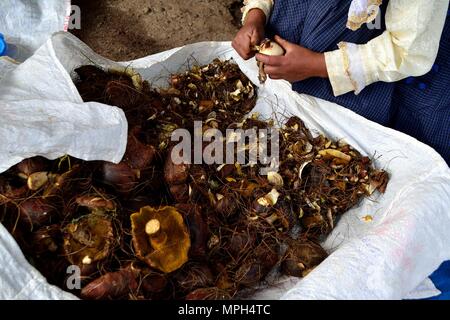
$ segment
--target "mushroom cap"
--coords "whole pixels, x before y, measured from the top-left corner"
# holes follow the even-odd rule
[[[141,132],[141,128],[137,126],[130,130],[128,137],[127,149],[124,158],[125,162],[133,169],[138,170],[144,170],[148,168],[152,163],[156,155],[156,150],[153,146],[142,143],[138,138],[138,137]]]
[[[48,162],[45,158],[39,157],[32,157],[34,158],[29,158],[22,161],[18,164],[16,166],[17,171],[24,176],[27,177],[36,172],[46,171],[47,166]]]
[[[166,273],[172,272],[178,269],[188,261],[188,254],[191,244],[189,232],[184,222],[182,215],[173,207],[162,207],[158,209],[147,206],[140,209],[140,212],[132,214],[131,217],[133,243],[137,257],[152,267]],[[152,239],[146,231],[147,224],[153,220],[159,221],[160,227],[159,232],[166,234],[162,243]]]
[[[106,216],[99,214],[90,214],[82,217],[76,221],[69,224],[64,228],[64,252],[69,262],[75,265],[91,264],[92,263],[106,258],[111,252],[114,242],[114,234],[111,220]]]
[[[289,247],[286,253],[284,260],[281,265],[282,274],[298,277],[303,277],[311,270],[320,264],[328,255],[326,251],[319,245],[311,241],[307,240],[289,240],[287,243]]]
[[[266,39],[261,42],[259,50],[259,53],[272,56],[281,56],[285,54],[285,51],[281,45],[274,40]]]
[[[109,200],[99,195],[83,195],[85,196],[80,196],[76,198],[76,203],[80,206],[86,207],[94,211],[95,210],[109,211],[113,211],[116,209],[116,205],[113,200]]]

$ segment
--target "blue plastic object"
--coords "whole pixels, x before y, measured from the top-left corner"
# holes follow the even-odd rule
[[[442,294],[436,297],[431,298],[431,300],[450,300],[450,261],[447,261],[442,264],[439,269],[432,274],[430,278],[438,289],[442,292]]]
[[[4,39],[3,33],[2,35],[0,32],[0,56],[2,56],[6,55],[7,48],[7,44],[5,40]]]

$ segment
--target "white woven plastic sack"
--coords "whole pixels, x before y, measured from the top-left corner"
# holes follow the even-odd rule
[[[298,115],[312,131],[324,133],[336,139],[344,139],[366,155],[374,156],[376,167],[387,169],[391,174],[391,179],[385,194],[366,200],[358,207],[345,214],[324,244],[331,255],[304,279],[286,277],[257,293],[253,298],[288,299],[399,299],[410,297],[409,293],[420,285],[422,289],[413,296],[426,296],[438,293],[425,280],[444,260],[450,259],[450,210],[450,170],[444,161],[434,150],[410,137],[369,121],[340,106],[307,96],[294,93],[285,81],[269,81],[260,90],[256,110],[264,117]],[[169,74],[183,70],[187,65],[187,61],[205,64],[218,57],[224,59],[233,58],[254,83],[258,84],[255,60],[242,61],[227,43],[208,42],[195,44],[131,62],[118,64],[99,56],[70,34],[57,33],[26,62],[10,73],[6,83],[0,83],[0,100],[6,100],[9,109],[17,120],[37,117],[39,121],[29,124],[29,128],[19,127],[14,133],[3,132],[0,144],[0,172],[26,156],[36,154],[56,156],[60,150],[84,159],[101,158],[119,160],[127,141],[117,138],[125,133],[123,126],[112,124],[108,133],[112,142],[100,134],[106,128],[92,128],[89,123],[85,125],[86,132],[76,125],[70,129],[81,135],[76,149],[69,138],[56,144],[52,148],[45,148],[51,141],[58,141],[58,130],[67,113],[46,123],[42,117],[58,107],[62,113],[69,109],[71,118],[84,113],[84,121],[95,118],[100,124],[120,115],[116,108],[95,104],[83,104],[70,78],[73,69],[84,64],[94,64],[104,67],[119,65],[131,65],[155,86],[166,85]],[[0,298],[30,298],[37,299],[74,298],[58,288],[45,285],[45,279],[27,263],[11,236],[0,226]],[[29,135],[24,139],[19,139],[23,133],[37,128],[39,132],[56,132],[40,140],[43,146],[32,145],[33,136]],[[16,143],[5,147],[3,141],[3,134],[16,137]],[[5,101],[0,101],[0,130],[5,125],[2,121],[6,114],[2,110]],[[370,214],[374,219],[369,223],[363,218]],[[24,109],[32,106],[37,108],[24,114]],[[94,146],[96,139],[102,142]]]

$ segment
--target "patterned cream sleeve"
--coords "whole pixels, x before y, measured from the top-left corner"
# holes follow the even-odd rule
[[[338,44],[339,49],[325,53],[325,57],[330,81],[335,95],[338,96],[354,90],[356,95],[367,86],[377,81],[394,82],[410,76],[420,76],[428,72],[432,67],[437,56],[440,40],[447,15],[449,0],[390,0],[385,17],[386,30],[383,34],[363,45],[342,42]]]
[[[246,18],[249,11],[253,9],[259,9],[263,11],[266,17],[266,22],[268,21],[271,14],[273,8],[274,0],[244,0],[244,6],[242,9],[243,16],[242,17],[242,24],[244,24]]]

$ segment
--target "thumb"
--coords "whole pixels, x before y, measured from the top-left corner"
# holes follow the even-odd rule
[[[250,41],[253,46],[259,45],[262,39],[260,39],[260,37],[259,33],[255,30],[254,29],[251,35]]]
[[[275,39],[275,41],[279,44],[287,51],[287,50],[291,44],[290,42],[284,39],[277,35],[276,35],[274,39]]]

